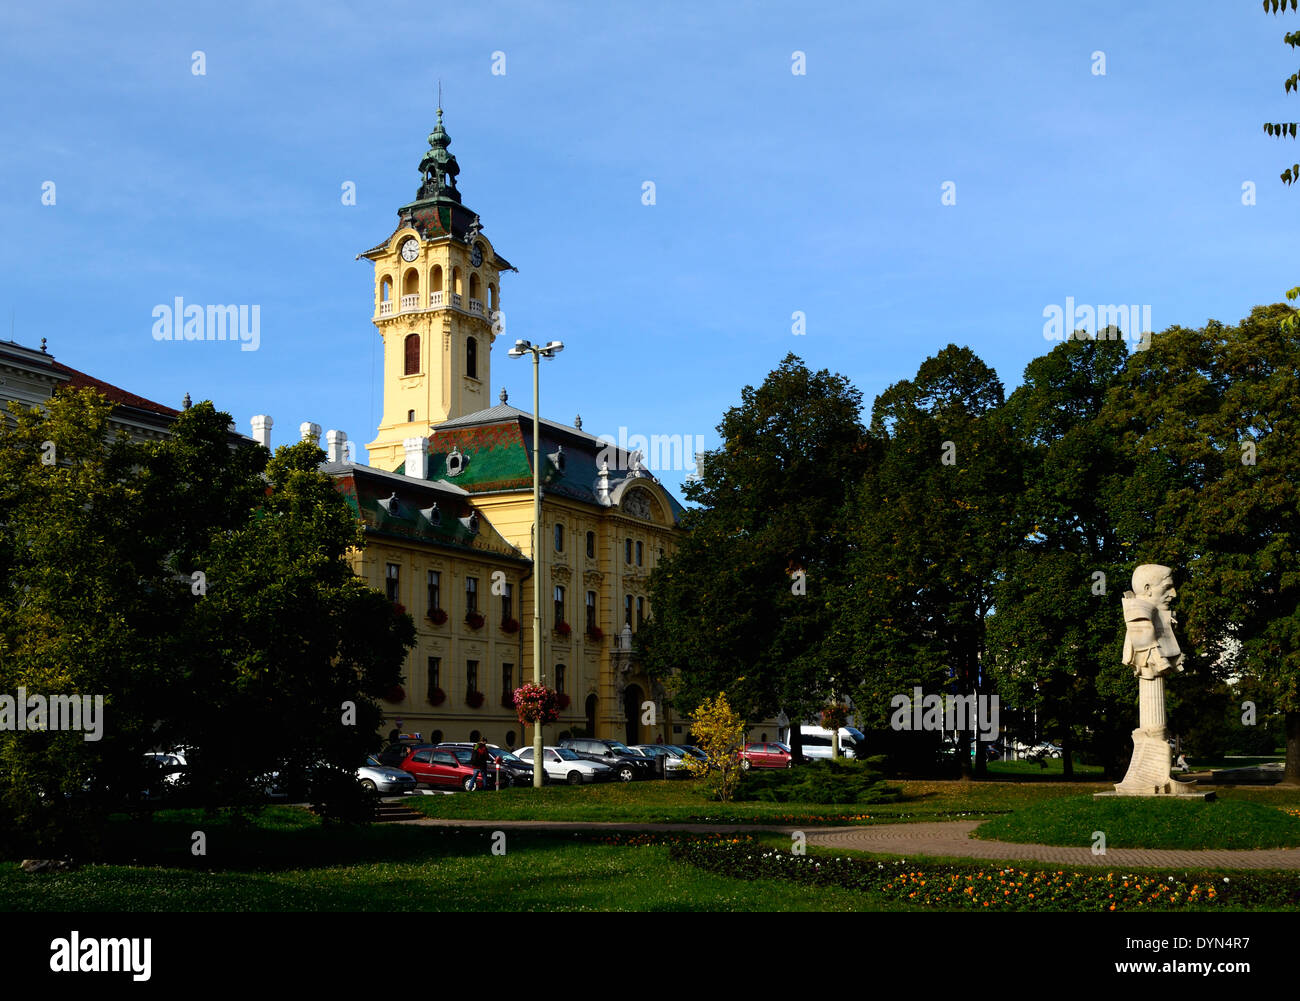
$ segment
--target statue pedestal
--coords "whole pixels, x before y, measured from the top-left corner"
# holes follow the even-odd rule
[[[1183,783],[1171,775],[1171,753],[1164,726],[1135,729],[1132,733],[1134,748],[1129,767],[1121,783],[1117,784],[1113,792],[1095,793],[1094,797],[1121,796],[1144,797],[1173,797],[1212,800],[1216,797],[1214,791],[1199,791],[1190,783]]]

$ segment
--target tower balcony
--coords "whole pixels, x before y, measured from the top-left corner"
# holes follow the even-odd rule
[[[470,312],[476,314],[482,315],[484,311],[482,301],[477,299],[470,299]]]
[[[444,292],[441,290],[430,292],[430,308],[437,308],[443,305]]]
[[[379,305],[379,316],[389,316],[393,314],[393,302],[390,300],[386,301],[382,301]]]
[[[412,311],[418,308],[419,294],[409,294],[401,296],[400,303],[400,307],[402,312]]]
[[[452,306],[456,308],[463,308],[462,303],[462,294],[453,293],[451,297],[452,301]]]

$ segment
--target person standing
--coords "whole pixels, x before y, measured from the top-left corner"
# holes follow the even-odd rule
[[[474,746],[470,761],[471,766],[475,769],[475,788],[486,788],[488,779],[488,768],[490,761],[490,756],[485,742],[480,738]],[[481,776],[482,783],[478,784]]]

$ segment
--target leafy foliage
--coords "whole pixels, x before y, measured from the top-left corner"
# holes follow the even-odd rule
[[[742,772],[737,752],[742,744],[746,728],[744,719],[731,708],[725,693],[719,693],[715,698],[703,700],[693,713],[692,731],[699,747],[707,757],[706,762],[690,755],[683,759],[688,771],[693,777],[705,779],[714,797],[723,802],[731,800]]]

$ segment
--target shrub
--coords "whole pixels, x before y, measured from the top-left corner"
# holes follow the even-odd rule
[[[735,795],[736,801],[801,802],[824,804],[873,803],[897,801],[900,797],[899,790],[879,785],[881,776],[878,769],[882,759],[877,757],[865,761],[821,760],[797,769],[754,769],[744,776]]]

